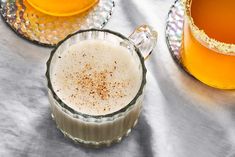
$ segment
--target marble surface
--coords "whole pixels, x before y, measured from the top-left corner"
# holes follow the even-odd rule
[[[87,157],[187,157],[235,157],[235,91],[222,91],[211,88],[195,80],[179,69],[170,56],[165,40],[164,30],[167,16],[170,6],[175,2],[171,0],[117,0],[113,16],[105,28],[111,29],[120,32],[126,35],[130,34],[135,27],[141,24],[146,23],[152,25],[159,33],[159,38],[157,46],[152,56],[145,62],[148,69],[147,84],[143,110],[138,124],[131,134],[120,143],[107,148],[99,149],[92,149],[77,145],[65,138],[56,128],[54,121],[51,120],[45,77],[45,63],[49,56],[51,49],[40,47],[32,44],[18,37],[6,26],[2,20],[0,22],[0,157],[68,157],[72,156]]]

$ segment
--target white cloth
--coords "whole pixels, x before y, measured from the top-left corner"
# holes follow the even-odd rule
[[[141,24],[148,24],[153,26],[159,33],[159,38],[157,46],[150,58],[145,62],[148,69],[147,84],[143,110],[138,124],[128,137],[121,142],[110,147],[96,150],[77,145],[65,138],[56,128],[54,121],[51,120],[45,77],[45,65],[50,53],[50,49],[34,45],[20,38],[6,26],[2,20],[0,24],[0,157],[58,157],[62,156],[69,157],[167,157],[235,157],[235,93],[232,91],[222,91],[210,88],[195,80],[179,69],[172,59],[168,50],[165,40],[165,25],[168,12],[174,0],[117,0],[113,15],[105,28],[119,32],[127,36],[132,32],[134,28]]]

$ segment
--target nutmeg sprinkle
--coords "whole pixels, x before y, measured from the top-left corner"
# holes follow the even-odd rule
[[[52,84],[57,94],[61,100],[74,109],[86,114],[95,115],[101,115],[114,112],[122,108],[130,102],[135,96],[141,84],[141,73],[133,58],[127,49],[117,45],[113,45],[105,41],[93,40],[84,41],[72,46],[65,51],[56,62],[53,73]]]

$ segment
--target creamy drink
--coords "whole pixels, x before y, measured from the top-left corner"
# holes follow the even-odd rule
[[[128,134],[137,122],[141,110],[144,93],[144,89],[146,82],[146,69],[143,61],[148,57],[156,43],[157,33],[150,27],[144,25],[137,28],[128,39],[119,33],[108,30],[91,29],[87,30],[82,30],[67,37],[64,41],[60,42],[52,52],[47,63],[47,70],[46,74],[48,85],[49,100],[51,105],[52,116],[55,121],[58,128],[68,137],[76,142],[97,147],[104,145],[110,145],[111,143],[120,141],[123,137]]]
[[[58,59],[54,66],[51,78],[53,88],[59,98],[66,104],[78,112],[89,115],[104,115],[116,112],[130,103],[137,93],[140,87],[142,79],[141,76],[141,72],[136,65],[135,61],[127,49],[118,45],[114,45],[106,41],[96,40],[85,40],[87,41],[82,41],[70,47],[57,57]]]
[[[61,101],[61,104],[66,104],[70,109],[66,110],[59,105],[57,101],[53,98],[53,94],[49,92],[49,98],[52,108],[52,114],[56,122],[59,129],[73,140],[87,144],[96,145],[100,145],[104,144],[108,145],[115,141],[119,141],[124,135],[129,133],[132,127],[136,124],[141,108],[143,95],[140,95],[135,98],[141,86],[143,74],[142,73],[142,66],[138,66],[140,61],[136,53],[131,53],[131,51],[124,47],[104,40],[85,40],[69,46],[54,57],[53,66],[50,71],[50,76],[52,88],[54,92]],[[71,108],[75,112],[79,114],[70,113]]]

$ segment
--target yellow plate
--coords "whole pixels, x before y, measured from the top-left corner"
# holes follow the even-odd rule
[[[35,8],[36,9],[46,14],[54,16],[70,16],[78,14],[86,11],[95,5],[98,1],[99,0],[27,0],[29,4]]]

